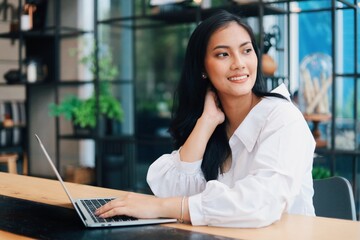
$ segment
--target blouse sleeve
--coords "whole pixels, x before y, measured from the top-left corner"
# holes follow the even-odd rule
[[[180,158],[179,150],[175,150],[170,154],[164,154],[158,159],[149,167],[147,177],[147,181],[152,191],[156,196],[161,197],[188,196],[196,194],[204,190],[206,182],[203,176],[201,169],[201,165],[202,159],[191,163],[181,161]]]
[[[297,120],[292,119],[292,122],[285,122],[290,119],[277,121],[272,119],[261,132],[256,143],[253,150],[255,155],[248,167],[248,173],[244,178],[237,180],[233,186],[228,186],[218,181],[208,181],[205,189],[202,193],[189,197],[189,208],[192,225],[209,225],[227,227],[233,227],[254,228],[267,226],[280,219],[283,212],[286,212],[287,207],[295,202],[300,194],[310,204],[303,204],[302,212],[313,213],[312,200],[312,179],[311,174],[313,154],[315,143],[306,123],[299,114],[295,113]],[[303,184],[310,187],[304,189]]]

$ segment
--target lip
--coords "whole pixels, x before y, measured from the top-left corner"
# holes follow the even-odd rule
[[[247,74],[236,74],[238,75],[234,75],[227,78],[229,81],[236,82],[242,82],[246,81],[249,77],[251,75]]]

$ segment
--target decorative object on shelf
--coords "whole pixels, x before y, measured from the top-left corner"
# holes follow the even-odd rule
[[[47,11],[48,5],[48,1],[50,0],[32,0],[28,2],[32,4],[36,7],[36,11],[34,13],[33,11],[32,25],[32,29],[35,30],[42,30],[45,28],[46,24]]]
[[[331,119],[331,115],[321,114],[304,114],[304,116],[305,120],[310,121],[311,121],[313,125],[312,129],[312,133],[316,142],[316,147],[326,147],[328,143],[327,142],[327,141],[322,138],[321,132],[319,128],[319,124],[322,122],[326,122],[330,120]]]
[[[4,79],[5,79],[7,84],[13,84],[22,83],[26,77],[24,73],[22,74],[21,74],[19,69],[9,69],[4,75]]]
[[[324,147],[328,144],[325,140],[321,139],[321,135],[319,129],[319,123],[327,121],[331,119],[330,107],[332,76],[332,61],[329,55],[322,53],[314,53],[304,57],[300,65],[300,80],[301,80],[299,92],[300,92],[299,98],[300,108],[303,113],[306,120],[313,122],[313,133],[318,147]]]
[[[192,0],[150,0],[149,2],[150,6],[156,6],[161,5],[174,4],[188,2],[192,2]]]
[[[68,120],[72,121],[75,129],[84,128],[94,129],[97,124],[97,99],[94,91],[90,98],[84,99],[80,99],[78,96],[72,95],[67,96],[60,104],[51,103],[49,106],[51,116],[63,116]],[[99,79],[98,112],[100,116],[111,120],[122,121],[124,113],[121,105],[118,99],[117,99],[112,95],[110,87],[110,81],[114,79],[118,74],[117,70],[112,61],[112,57],[109,51],[100,51],[99,58]],[[94,49],[89,54],[84,56],[80,59],[80,63],[88,67],[95,77],[96,68],[95,63],[95,54]]]
[[[8,128],[14,127],[14,123],[13,118],[12,120],[10,114],[5,114],[5,116],[3,122],[3,127]]]
[[[260,2],[258,1],[260,0],[232,0],[235,2],[241,4],[256,3]],[[266,2],[264,0],[262,1]]]
[[[13,15],[15,11],[16,13],[15,8],[12,4],[8,3],[8,0],[3,0],[0,4],[0,14],[4,14],[3,15],[2,21],[5,21],[9,20],[7,18],[8,14],[8,10],[10,10],[11,15],[13,16]]]
[[[0,147],[10,147],[19,146],[23,143],[25,134],[24,129],[26,125],[25,103],[23,101],[15,100],[1,100],[0,103],[0,136],[2,136],[0,139]]]
[[[3,14],[2,21],[4,21],[4,22],[8,20],[8,14],[10,11],[10,32],[17,31],[18,31],[19,27],[17,26],[19,25],[17,9],[16,8],[13,4],[9,3],[8,4],[8,0],[3,0],[2,4],[1,2],[0,5],[0,15]]]
[[[307,114],[330,114],[330,107],[329,100],[331,96],[332,74],[332,61],[330,56],[326,54],[322,53],[315,53],[305,56],[300,65],[300,72],[302,100],[303,100],[302,107],[303,112]]]
[[[337,118],[335,125],[335,149],[340,150],[350,150],[348,151],[360,150],[360,145],[358,145],[360,141],[360,133],[359,129],[360,125],[360,122],[353,119],[345,118],[340,118],[342,119]],[[357,133],[357,137],[356,135],[354,127],[358,128]],[[328,143],[328,147],[332,147]]]
[[[48,75],[48,69],[47,65],[42,62],[44,61],[38,58],[29,58],[24,61],[25,67],[24,66],[23,71],[21,74],[19,69],[11,69],[7,71],[4,75],[4,79],[5,79],[7,84],[30,83],[40,82],[44,80],[45,80]]]
[[[39,82],[43,81],[47,76],[47,67],[40,58],[28,58],[26,62],[26,78],[28,83],[32,83]]]
[[[37,9],[35,4],[29,3],[25,3],[23,7],[23,12],[21,16],[21,30],[23,31],[27,31],[32,29],[33,27],[33,15],[36,10]]]
[[[264,74],[265,75],[269,76],[273,76],[275,72],[277,69],[277,65],[275,61],[268,53],[268,52],[273,45],[276,49],[278,47],[278,43],[280,42],[281,35],[279,26],[275,25],[271,27],[271,31],[267,33],[264,33],[264,37],[263,41],[264,43],[264,47],[262,57],[262,70]]]
[[[179,12],[184,10],[185,9],[197,7],[202,6],[202,1],[200,0],[149,0],[149,4],[151,8],[151,13],[156,15],[157,14],[164,14],[174,12]],[[206,0],[205,7],[209,5],[207,0]]]
[[[8,0],[2,0],[4,1],[0,3],[0,14],[3,13],[3,17],[2,21],[6,21],[7,19],[7,10],[8,10],[10,6],[9,7],[10,3],[9,5]]]

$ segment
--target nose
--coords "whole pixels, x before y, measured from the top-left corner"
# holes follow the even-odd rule
[[[233,55],[232,63],[230,67],[231,70],[235,70],[244,68],[245,66],[244,60],[242,58],[239,54],[234,54],[236,55]]]

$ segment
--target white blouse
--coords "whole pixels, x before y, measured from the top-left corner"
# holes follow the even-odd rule
[[[206,182],[201,171],[202,159],[192,163],[180,161],[179,149],[169,154],[164,154],[151,165],[148,171],[147,180],[154,194],[159,197],[184,196],[189,196],[188,202],[191,221],[193,225],[207,225],[229,227],[261,227],[269,225],[281,218],[282,213],[286,212],[294,214],[315,215],[312,201],[313,193],[312,167],[315,142],[307,124],[298,108],[290,102],[288,90],[283,84],[272,91],[285,96],[289,101],[274,97],[264,97],[250,112],[234,133],[229,142],[232,155],[232,164],[230,170],[223,174],[219,174],[218,179]]]

